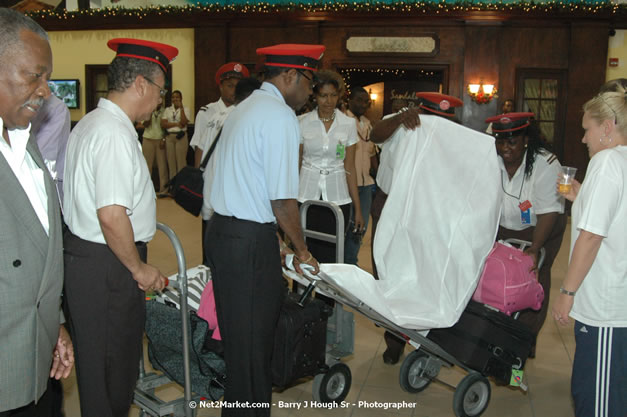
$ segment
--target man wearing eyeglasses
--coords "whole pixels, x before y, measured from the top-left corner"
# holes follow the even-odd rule
[[[156,215],[155,192],[134,126],[138,122],[149,119],[153,110],[161,103],[168,63],[179,53],[176,48],[159,43],[130,39],[113,39],[107,43],[117,54],[108,69],[108,96],[100,99],[97,108],[85,116],[72,131],[67,147],[64,198],[65,219],[71,232],[64,237],[65,291],[71,318],[71,329],[77,354],[77,376],[82,417],[126,416],[132,402],[142,347],[142,336],[145,318],[145,291],[162,289],[166,279],[157,268],[147,263],[147,242],[151,240],[156,230]]]
[[[296,199],[298,195],[298,154],[300,138],[299,123],[294,111],[304,105],[312,91],[313,74],[325,48],[321,45],[287,44],[258,49],[257,54],[265,56],[264,70],[265,80],[261,87],[234,108],[224,123],[220,141],[215,150],[215,171],[210,195],[203,196],[215,211],[209,222],[205,239],[205,250],[214,285],[217,314],[223,341],[228,378],[224,399],[229,404],[265,404],[267,408],[247,408],[223,407],[221,416],[252,417],[269,416],[272,391],[272,378],[270,367],[275,331],[284,292],[277,227],[282,229],[294,246],[296,268],[300,272],[300,264],[307,263],[318,273],[318,263],[307,249],[300,225]]]

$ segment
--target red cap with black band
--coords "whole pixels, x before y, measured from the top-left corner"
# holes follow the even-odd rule
[[[249,72],[247,68],[243,64],[236,62],[230,62],[221,66],[216,73],[215,80],[218,85],[223,81],[227,79],[234,78],[242,79],[241,78],[249,77]]]
[[[534,117],[534,113],[528,112],[513,112],[490,117],[485,120],[486,123],[492,123],[492,135],[497,139],[517,136],[524,133],[526,128],[531,124],[530,119]]]
[[[434,92],[423,92],[415,94],[419,101],[419,107],[428,112],[437,114],[442,116],[451,117],[455,117],[455,108],[460,107],[464,104],[462,101],[456,97]]]
[[[178,54],[178,49],[172,46],[166,44],[138,39],[126,38],[116,38],[108,41],[107,46],[111,49],[116,52],[116,57],[126,57],[150,61],[156,63],[166,73],[169,64],[175,59]]]
[[[325,46],[321,45],[299,44],[280,44],[272,46],[260,48],[256,49],[257,55],[265,55],[265,66],[283,67],[307,70],[312,71],[316,71],[319,63],[325,50]]]

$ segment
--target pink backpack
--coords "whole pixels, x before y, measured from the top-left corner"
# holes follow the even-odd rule
[[[508,315],[527,308],[540,310],[544,297],[543,287],[537,282],[535,271],[529,271],[533,264],[533,259],[520,250],[509,245],[497,242],[486,259],[484,269],[472,299],[478,302],[489,305]]]

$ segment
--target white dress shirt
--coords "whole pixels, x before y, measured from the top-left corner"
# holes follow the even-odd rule
[[[0,151],[8,163],[25,192],[38,218],[47,234],[49,233],[49,222],[47,209],[48,205],[48,198],[45,187],[44,176],[44,171],[36,164],[34,160],[28,152],[26,148],[30,135],[30,125],[28,129],[20,129],[8,130],[11,146],[2,138],[0,141]],[[4,123],[0,117],[0,133],[3,129]]]
[[[300,116],[301,142],[303,149],[303,158],[300,173],[300,180],[298,201],[303,202],[307,200],[316,200],[320,199],[342,205],[351,203],[344,164],[347,148],[357,143],[358,139],[355,119],[349,117],[338,110],[335,111],[335,117],[328,132],[318,117],[317,109]],[[339,147],[344,150],[338,152]]]

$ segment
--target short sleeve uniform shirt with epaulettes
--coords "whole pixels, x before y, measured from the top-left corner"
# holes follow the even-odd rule
[[[194,148],[198,147],[206,133],[209,123],[215,115],[225,111],[228,108],[221,98],[219,100],[202,107],[198,112],[195,119],[194,129],[194,133],[190,142],[190,146]]]
[[[501,157],[498,157],[502,184],[504,190],[500,223],[501,226],[511,230],[522,230],[537,225],[537,215],[554,212],[563,213],[564,207],[564,200],[557,191],[556,183],[561,169],[561,165],[555,156],[547,151],[543,151],[536,155],[531,176],[527,178],[525,174],[525,166],[524,161],[510,180]],[[531,203],[529,219],[522,215],[520,204],[527,202]],[[526,161],[526,151],[522,159]]]
[[[117,205],[125,207],[133,228],[135,241],[150,241],[156,230],[156,198],[153,186],[133,123],[118,105],[102,97],[96,109],[86,115],[73,129],[68,143],[66,159],[66,177],[64,183],[64,203],[65,219],[72,233],[85,240],[97,243],[106,244],[97,216],[97,210],[106,206]]]

